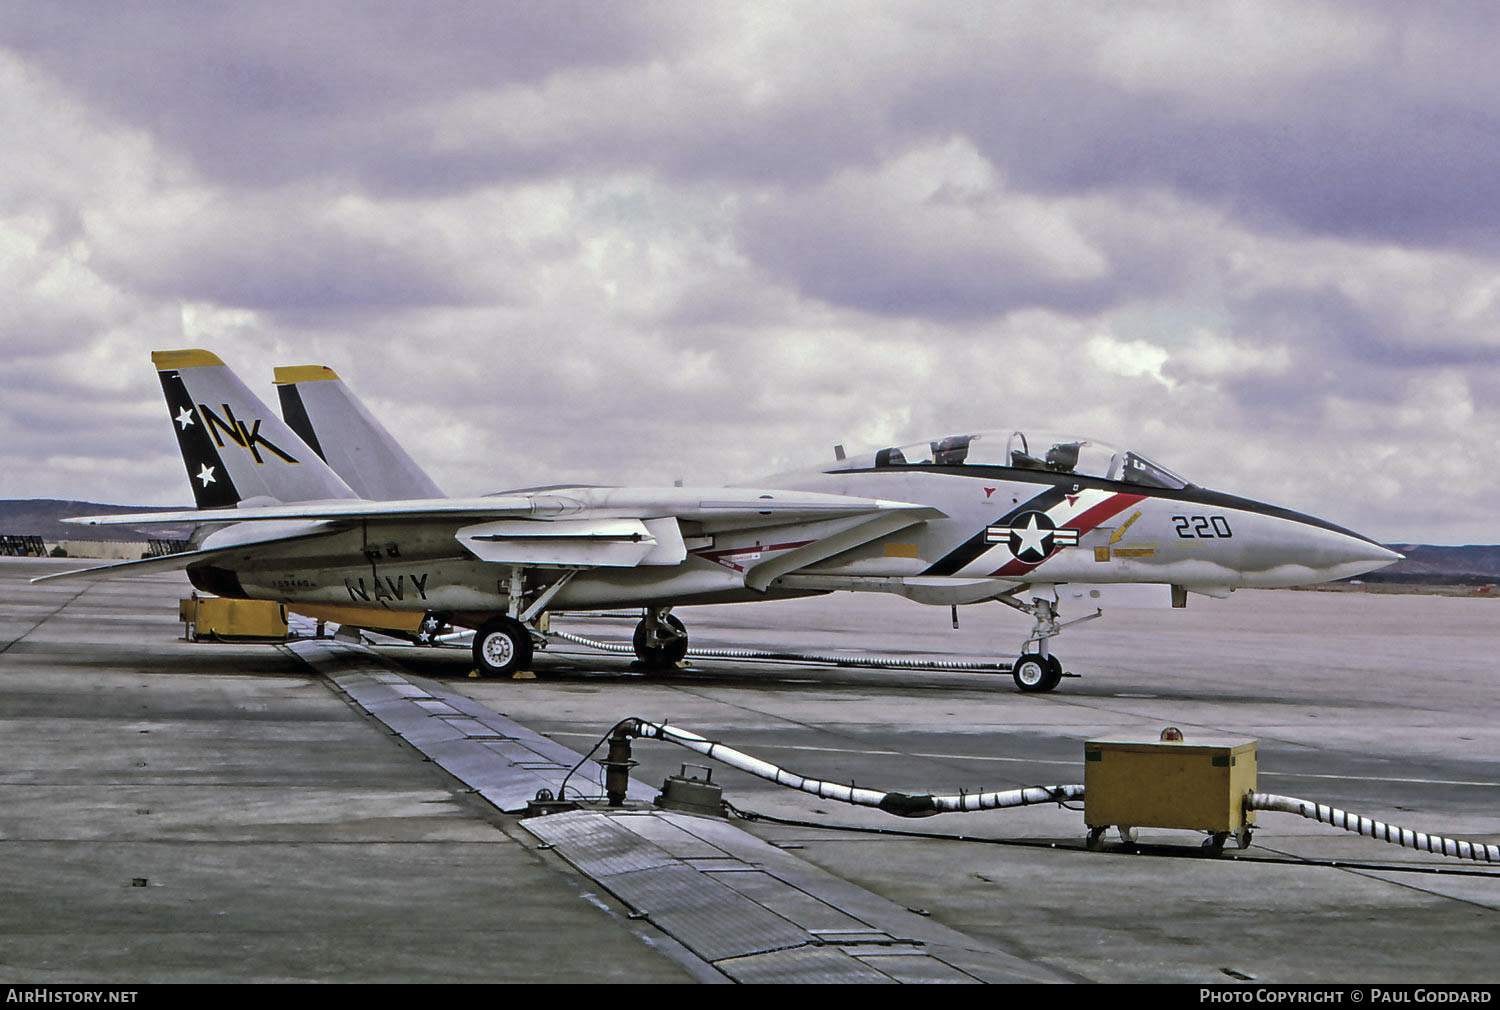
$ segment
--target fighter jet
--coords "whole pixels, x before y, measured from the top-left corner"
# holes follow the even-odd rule
[[[1064,629],[1058,608],[1068,586],[1161,586],[1180,607],[1189,592],[1221,597],[1240,587],[1285,587],[1350,577],[1390,564],[1401,556],[1358,534],[1305,514],[1200,488],[1141,455],[1090,440],[1014,431],[972,432],[854,455],[837,450],[831,465],[723,488],[553,486],[447,499],[339,383],[306,397],[319,375],[297,368],[277,374],[290,425],[268,410],[213,353],[198,349],[152,353],[198,508],[193,511],[81,518],[95,524],[201,523],[197,548],[181,554],[45,577],[102,577],[183,568],[196,589],[221,596],[279,601],[294,609],[338,607],[361,613],[417,613],[475,630],[472,653],[479,672],[499,677],[525,668],[548,639],[548,614],[584,609],[643,608],[633,651],[648,666],[671,666],[687,655],[688,631],[671,610],[679,605],[791,598],[840,591],[890,592],[923,604],[954,607],[996,600],[1033,618],[1033,627],[1011,671],[1020,691],[1051,692],[1065,674],[1049,643]]]

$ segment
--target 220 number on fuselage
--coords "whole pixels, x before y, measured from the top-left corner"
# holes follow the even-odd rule
[[[1185,516],[1179,515],[1172,517],[1177,535],[1183,539],[1231,538],[1233,533],[1228,521],[1222,515],[1206,516]]]

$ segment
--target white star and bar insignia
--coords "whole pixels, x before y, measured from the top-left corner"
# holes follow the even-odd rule
[[[1069,528],[1058,528],[1050,517],[1039,511],[1030,511],[1014,518],[1009,525],[994,525],[986,528],[986,542],[994,544],[1006,544],[1017,559],[1024,561],[1039,561],[1048,557],[1057,549],[1077,546],[1079,539],[1079,531]]]

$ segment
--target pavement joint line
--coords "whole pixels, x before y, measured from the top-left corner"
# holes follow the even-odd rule
[[[522,820],[516,826],[553,849],[569,865],[629,907],[646,911],[645,918],[705,965],[739,981],[919,981],[942,975],[951,981],[1056,982],[1067,981],[1046,968],[918,916],[877,895],[835,877],[719,818],[688,815],[638,807],[605,811],[585,809]],[[284,648],[322,675],[337,690],[503,813],[515,814],[526,805],[514,778],[520,772],[527,788],[552,776],[554,795],[560,795],[562,777],[585,758],[464,697],[390,669],[389,662],[364,646],[310,640],[290,643]],[[859,923],[850,936],[890,936],[920,968],[905,962],[884,965],[860,944],[842,945],[778,912],[789,903],[788,894],[838,912]],[[765,878],[770,894],[764,901],[722,883],[727,866]],[[548,760],[518,761],[489,745],[505,740],[544,753]],[[631,781],[630,800],[650,803],[655,791]],[[454,721],[480,721],[493,735],[475,736]],[[719,849],[723,858],[705,868],[701,847],[706,843]],[[444,739],[433,739],[428,731],[435,721],[446,728]],[[410,712],[420,713],[422,734],[411,726]],[[497,768],[511,788],[494,788]],[[460,718],[432,711],[434,700]],[[629,827],[644,822],[661,825],[642,832]],[[684,849],[673,852],[673,837],[683,839]],[[364,667],[365,662],[383,667],[379,675]]]

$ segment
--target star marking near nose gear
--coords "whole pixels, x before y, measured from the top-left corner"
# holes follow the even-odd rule
[[[1058,528],[1047,514],[1037,511],[1028,511],[1016,517],[1007,525],[992,525],[986,529],[986,542],[993,544],[1005,543],[1015,558],[1022,561],[1039,562],[1052,554],[1056,549],[1078,546],[1079,533],[1076,529]]]

